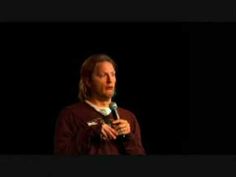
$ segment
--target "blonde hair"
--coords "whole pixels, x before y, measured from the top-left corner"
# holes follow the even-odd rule
[[[95,67],[97,63],[106,61],[111,63],[116,70],[117,66],[113,59],[107,55],[105,54],[95,54],[90,56],[83,62],[83,63],[81,67],[80,73],[79,90],[79,94],[78,96],[81,101],[83,101],[87,99],[91,96],[91,90],[90,92],[88,85],[87,87],[86,81],[90,80],[93,72],[94,72]]]

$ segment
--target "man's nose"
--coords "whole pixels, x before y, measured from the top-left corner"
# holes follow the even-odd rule
[[[108,74],[107,81],[109,84],[112,80],[111,76],[109,75]]]

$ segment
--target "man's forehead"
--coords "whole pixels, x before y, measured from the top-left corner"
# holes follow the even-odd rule
[[[107,61],[103,61],[105,62],[100,62],[96,63],[94,70],[97,71],[108,71],[106,70],[110,71],[114,71],[115,73],[115,71],[114,67],[112,63]]]

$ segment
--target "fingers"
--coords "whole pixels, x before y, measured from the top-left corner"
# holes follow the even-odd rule
[[[108,125],[107,124],[103,124],[102,127],[101,132],[102,136],[101,134],[102,139],[106,140],[109,139],[116,139],[117,135],[118,135],[117,131]]]
[[[125,135],[130,133],[131,131],[130,125],[128,121],[123,119],[119,119],[112,122],[112,127],[111,127],[107,124],[104,123],[102,126],[101,133],[101,138],[105,140],[109,140],[116,139],[118,135]]]
[[[128,123],[128,121],[123,119],[117,119],[119,120],[115,120],[111,123],[116,124]]]
[[[119,136],[120,135],[125,135],[130,133],[130,128],[128,127],[123,127],[125,128],[121,128],[117,130]]]
[[[118,119],[120,120],[116,120],[112,122],[113,124],[114,129],[118,132],[119,135],[124,134],[122,135],[126,134],[129,134],[131,131],[130,125],[128,121],[123,119]]]
[[[109,138],[116,139],[117,134],[118,135],[117,131],[109,126],[108,126],[106,130],[107,130],[107,133]]]
[[[105,140],[108,139],[108,136],[105,130],[102,128],[101,131],[101,138]]]

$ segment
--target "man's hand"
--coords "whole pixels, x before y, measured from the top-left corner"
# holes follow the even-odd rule
[[[112,122],[112,127],[114,127],[114,128],[118,133],[118,135],[125,135],[130,133],[131,132],[130,125],[128,121],[123,119],[119,119]]]
[[[118,135],[118,132],[113,128],[109,126],[110,125],[104,123],[103,125],[102,123],[101,134],[101,138],[105,140],[109,140],[116,139]]]

